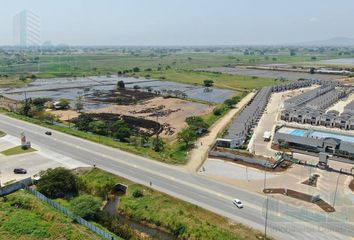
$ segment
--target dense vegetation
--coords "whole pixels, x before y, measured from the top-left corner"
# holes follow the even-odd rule
[[[28,240],[51,239],[64,239],[79,240],[83,239],[90,240],[97,240],[102,239],[86,228],[85,227],[75,223],[70,219],[66,217],[50,206],[45,204],[28,193],[24,191],[18,191],[0,199],[0,239],[13,240]]]
[[[110,192],[113,186],[119,182],[128,186],[128,192],[124,195],[120,197],[117,211],[122,215],[140,222],[145,222],[152,226],[163,229],[173,235],[178,239],[258,239],[264,237],[260,233],[240,224],[235,224],[230,222],[225,218],[189,203],[177,199],[117,176],[111,174],[95,168],[85,170],[81,169],[74,171],[78,189],[78,195],[73,197],[58,199],[56,201],[84,218],[98,223],[117,235],[126,239],[140,239],[140,235],[128,226],[120,223],[117,218],[104,212],[99,209],[100,203],[109,196],[112,197]],[[56,175],[54,171],[49,171],[45,175],[52,175],[51,180],[54,184]],[[59,179],[63,184],[66,180]]]
[[[109,187],[117,183],[122,183],[128,185],[128,190],[127,194],[121,197],[118,209],[120,213],[138,221],[144,221],[157,227],[161,227],[167,230],[180,239],[237,239],[262,239],[262,234],[241,224],[234,224],[225,218],[196,206],[135,183],[125,179],[97,169],[85,171],[80,171],[78,174],[79,181],[81,182],[81,190],[88,194],[103,197]]]

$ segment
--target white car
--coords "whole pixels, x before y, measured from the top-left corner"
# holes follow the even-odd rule
[[[243,206],[242,202],[238,199],[234,199],[233,202],[233,204],[237,206],[239,208],[243,208]]]

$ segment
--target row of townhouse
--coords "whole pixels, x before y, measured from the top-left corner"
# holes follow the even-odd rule
[[[335,93],[327,98],[323,98],[326,94],[319,98],[316,105],[313,103],[309,103],[305,106],[300,108],[292,108],[283,110],[281,114],[281,120],[289,122],[295,122],[304,124],[319,125],[327,127],[344,129],[349,130],[354,130],[354,101],[348,104],[344,109],[343,113],[341,114],[337,111],[333,110],[326,112],[325,109],[340,99],[348,95],[353,90],[349,89],[345,90],[339,89]]]
[[[242,146],[245,142],[250,129],[254,127],[259,120],[262,115],[264,110],[271,95],[272,91],[272,87],[265,87],[258,91],[258,92],[253,99],[243,110],[240,114],[231,124],[229,128],[225,134],[224,133],[223,139],[225,139],[224,144],[219,141],[219,145],[230,147]]]
[[[265,109],[270,97],[273,92],[277,92],[295,89],[311,86],[313,84],[328,84],[334,85],[338,83],[327,81],[326,82],[310,80],[301,80],[262,88],[258,92],[253,99],[243,110],[237,118],[235,118],[226,132],[222,137],[217,140],[217,146],[232,147],[230,148],[243,146],[246,141],[251,129],[257,124]]]
[[[321,85],[321,86],[317,88],[307,92],[301,94],[284,101],[284,108],[286,108],[286,109],[298,107],[304,105],[308,102],[309,102],[322,95],[335,89],[335,86],[333,85]]]

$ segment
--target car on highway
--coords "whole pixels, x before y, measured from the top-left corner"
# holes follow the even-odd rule
[[[243,203],[238,199],[234,199],[233,202],[233,204],[237,206],[239,208],[243,208]]]
[[[50,131],[46,131],[45,134],[48,135],[52,135],[52,132]]]
[[[14,171],[15,174],[26,174],[27,172],[27,170],[23,168],[15,168]]]

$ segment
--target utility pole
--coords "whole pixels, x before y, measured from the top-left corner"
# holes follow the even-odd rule
[[[264,166],[264,190],[266,187],[266,176],[267,172]]]
[[[159,129],[156,133],[156,141],[155,145],[156,143],[155,147],[155,151],[160,151],[159,138]],[[159,117],[157,112],[156,117],[156,121],[159,126],[158,117]]]
[[[248,167],[246,165],[246,177],[247,181],[249,181],[248,174]]]
[[[265,224],[265,239],[267,236],[267,228],[268,214],[268,210],[269,198],[267,195],[266,205],[266,209]]]
[[[333,202],[332,206],[333,204],[333,209],[335,206],[336,197],[337,193],[339,180],[340,174],[339,172],[337,179],[335,191]]]

